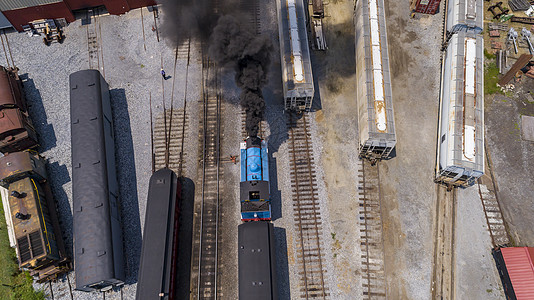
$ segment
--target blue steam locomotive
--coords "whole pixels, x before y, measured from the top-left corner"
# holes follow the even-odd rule
[[[271,221],[271,208],[269,184],[268,155],[268,151],[266,142],[258,137],[248,137],[245,142],[242,142],[240,148],[240,162],[241,168],[240,191],[241,219],[243,222],[264,220],[265,221]]]
[[[266,142],[257,136],[246,138],[240,145],[240,164],[241,168],[240,191],[241,219],[244,223],[238,225],[239,299],[267,299],[274,300],[278,299],[277,283],[276,279],[274,226],[271,222],[271,209],[268,162],[268,151]]]

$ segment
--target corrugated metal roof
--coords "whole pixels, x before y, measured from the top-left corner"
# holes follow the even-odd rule
[[[64,2],[60,0],[3,0],[1,1],[0,2],[0,11],[5,11],[19,9],[29,7],[44,5],[53,3]]]
[[[6,17],[0,12],[0,29],[8,28],[12,27],[12,25]]]
[[[513,287],[514,292],[518,300],[527,299],[534,299],[534,248],[524,247],[511,247],[509,248],[501,248],[501,252]]]

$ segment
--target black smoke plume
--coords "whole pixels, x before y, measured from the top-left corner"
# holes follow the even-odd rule
[[[161,5],[163,13],[163,19],[161,31],[162,35],[175,46],[179,46],[190,38],[199,39],[204,42],[208,42],[209,37],[218,20],[220,15],[233,13],[237,15],[247,14],[247,12],[240,11],[240,4],[242,0],[156,0]]]
[[[270,54],[273,49],[271,41],[265,37],[254,34],[251,30],[251,26],[243,26],[245,23],[230,15],[223,15],[231,13],[235,15],[243,16],[251,12],[240,10],[240,0],[158,0],[164,10],[162,35],[175,46],[179,46],[190,38],[195,38],[209,44],[209,55],[222,66],[234,68],[236,73],[236,85],[242,89],[240,101],[246,112],[246,129],[249,136],[257,136],[259,128],[259,123],[263,118],[265,106],[262,93],[262,89],[267,82],[267,71],[270,64]]]
[[[273,46],[270,40],[264,36],[254,34],[249,28],[245,28],[234,16],[226,15],[220,18],[211,35],[209,52],[210,56],[222,66],[233,67],[236,73],[235,77],[237,86],[242,89],[240,100],[241,106],[246,110],[246,128],[248,136],[257,136],[259,129],[259,123],[263,118],[265,107],[262,90],[267,82],[267,72],[270,65],[270,55],[273,49]]]
[[[207,40],[213,28],[217,22],[217,17],[214,11],[216,0],[158,0],[157,2],[162,5],[163,17],[163,22],[161,30],[162,35],[176,46],[181,45],[183,42],[188,40],[190,36],[200,38],[204,41]]]

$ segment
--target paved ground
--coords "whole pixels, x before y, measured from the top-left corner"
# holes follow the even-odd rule
[[[383,193],[382,212],[384,232],[385,264],[388,288],[388,296],[392,299],[430,299],[430,292],[433,248],[432,231],[436,197],[433,176],[435,161],[435,144],[439,100],[440,48],[443,15],[429,16],[419,16],[413,20],[409,18],[409,1],[388,1],[386,5],[387,22],[394,109],[397,138],[396,157],[380,165]]]
[[[534,117],[530,116],[522,115],[521,118],[521,133],[522,139],[527,141],[534,142]]]
[[[358,209],[357,171],[360,167],[357,152],[357,111],[355,98],[355,61],[353,11],[353,3],[348,1],[329,4],[326,8],[327,17],[325,21],[324,28],[329,49],[325,52],[314,52],[314,74],[317,79],[318,97],[314,104],[322,108],[315,113],[317,127],[315,149],[320,149],[316,155],[316,160],[323,171],[324,185],[326,189],[327,208],[329,212],[328,218],[323,217],[324,239],[328,262],[328,278],[332,281],[331,290],[332,299],[349,299],[355,295],[362,295],[360,277],[361,266],[360,239]]]

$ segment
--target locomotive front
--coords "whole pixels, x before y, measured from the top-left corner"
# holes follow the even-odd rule
[[[241,151],[240,158],[241,170],[240,191],[241,217],[242,221],[271,220],[271,212],[268,167],[268,152],[266,142],[258,137],[248,137],[245,142],[241,142]]]

